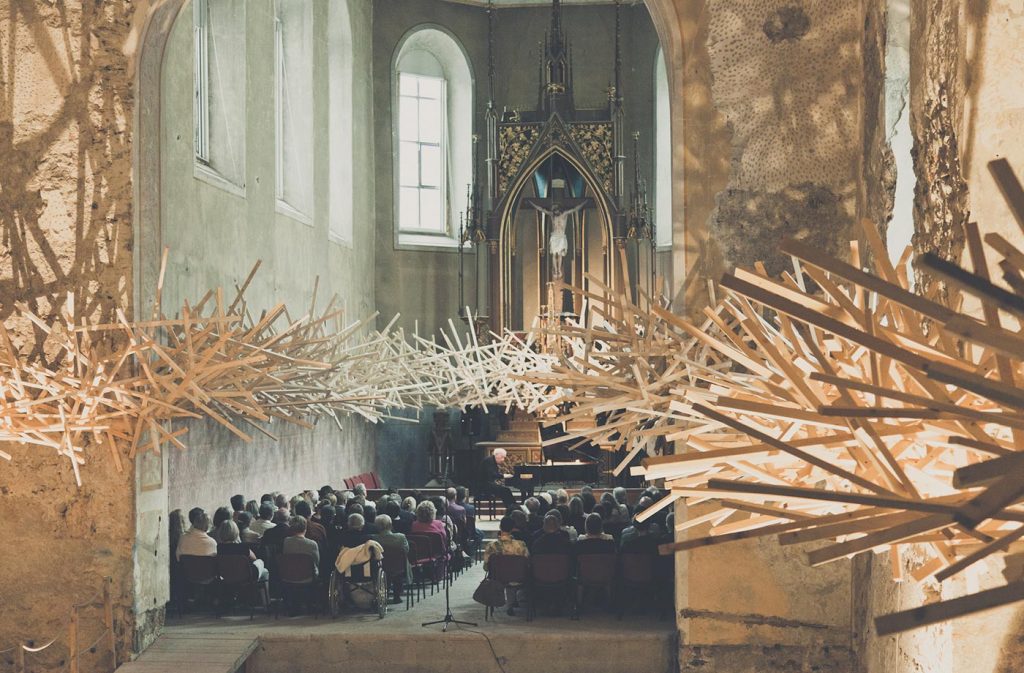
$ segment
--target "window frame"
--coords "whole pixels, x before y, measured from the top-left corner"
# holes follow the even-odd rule
[[[398,161],[397,175],[399,195],[406,189],[416,189],[419,199],[419,227],[403,227],[403,217],[400,209],[401,197],[396,201],[395,209],[399,235],[406,234],[417,236],[434,236],[444,238],[452,238],[451,225],[448,215],[450,195],[448,188],[448,162],[449,158],[448,117],[448,83],[446,78],[398,71],[399,88],[398,93],[398,117],[401,121],[403,99],[411,99],[417,101],[417,123],[421,119],[419,112],[420,100],[437,100],[440,112],[439,117],[440,125],[437,142],[423,141],[417,132],[417,140],[413,141],[401,138],[401,124],[399,120],[398,147],[397,157]],[[414,142],[417,146],[418,186],[403,185],[401,175],[402,145]],[[439,195],[440,211],[438,215],[442,228],[428,228],[422,226],[422,194],[424,190],[437,191]],[[423,185],[423,153],[424,147],[437,147],[440,160],[438,186]],[[426,98],[419,93],[419,82],[425,80],[439,82],[440,92],[438,98]],[[401,94],[401,80],[403,76],[413,78],[417,81],[417,93],[414,97]]]
[[[210,96],[210,0],[194,0],[192,21],[193,35],[193,177],[242,198],[246,198],[245,136],[243,132],[238,160],[241,165],[241,178],[239,182],[228,177],[212,163],[210,135],[212,130]],[[246,22],[246,5],[242,4],[242,22]],[[243,125],[246,112],[243,94]]]
[[[667,60],[663,49],[660,44],[655,52],[654,83],[654,187],[654,210],[656,238],[654,244],[657,251],[671,251],[673,247],[674,196],[673,191],[673,155],[671,137],[672,132],[671,105],[671,85]],[[667,198],[667,206],[668,222],[663,222],[661,203],[662,198]],[[657,235],[664,231],[667,224],[668,244],[658,240]],[[667,166],[667,180],[661,181],[663,155]],[[662,103],[659,93],[664,86],[665,102],[664,116],[662,112]],[[668,135],[668,143],[661,142],[663,133]],[[667,195],[662,193],[667,190]]]
[[[281,18],[284,7],[284,0],[274,0],[273,7],[274,42],[274,84],[273,88],[275,123],[275,208],[276,212],[313,228],[316,205],[316,194],[315,183],[316,177],[315,162],[313,156],[316,150],[314,140],[310,139],[309,165],[310,199],[308,213],[287,200],[285,136],[286,119],[285,108],[291,102],[288,95],[285,38],[285,21]],[[311,0],[305,0],[303,7],[303,20],[308,22],[302,27],[310,31],[309,39],[313,38],[314,29]],[[317,86],[312,72],[316,65],[316,55],[311,50],[309,64],[311,85],[309,103],[311,111],[315,104],[315,94],[312,87]],[[309,132],[313,133],[312,127]]]

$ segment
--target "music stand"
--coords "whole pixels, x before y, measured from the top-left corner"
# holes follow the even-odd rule
[[[445,590],[445,599],[446,613],[442,619],[425,622],[420,625],[426,627],[438,624],[443,624],[442,632],[446,632],[449,625],[454,624],[458,626],[466,626],[477,627],[478,623],[457,620],[452,613],[450,602],[450,581],[448,577],[448,570],[446,565]],[[448,550],[447,529],[446,525],[445,530],[444,541],[445,549]]]

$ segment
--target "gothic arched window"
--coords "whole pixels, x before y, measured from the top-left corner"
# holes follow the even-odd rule
[[[473,86],[470,65],[460,44],[446,32],[432,27],[422,27],[407,35],[397,50],[394,68],[393,126],[396,197],[395,204],[396,242],[400,244],[453,247],[458,243],[458,216],[464,205],[461,201],[472,175]]]
[[[669,84],[664,53],[659,45],[655,65],[655,191],[655,204],[656,244],[658,248],[672,248],[672,141],[671,136]]]
[[[331,239],[341,243],[351,245],[353,241],[353,192],[354,172],[353,149],[353,45],[350,19],[347,0],[335,0],[328,5],[328,68],[329,114],[328,130],[329,138],[329,234]]]

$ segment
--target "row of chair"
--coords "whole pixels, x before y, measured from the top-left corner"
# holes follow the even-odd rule
[[[580,554],[574,558],[567,554],[537,554],[529,557],[496,554],[489,557],[487,573],[488,577],[507,586],[513,586],[525,591],[528,609],[527,619],[531,620],[536,614],[537,604],[541,598],[552,597],[570,601],[572,619],[579,619],[587,592],[593,590],[603,591],[611,604],[615,605],[618,619],[640,599],[647,599],[658,605],[660,615],[664,615],[665,602],[662,598],[672,593],[656,591],[660,585],[671,586],[671,558],[641,553]],[[485,616],[489,618],[493,613],[493,608],[489,608]]]

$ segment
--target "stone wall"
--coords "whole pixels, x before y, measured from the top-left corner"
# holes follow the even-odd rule
[[[55,356],[25,322],[12,317],[15,302],[24,302],[43,317],[56,315],[73,295],[76,319],[96,323],[113,319],[118,308],[132,313],[132,135],[134,102],[129,35],[140,26],[147,4],[123,1],[46,3],[12,0],[0,4],[0,315],[24,355],[35,359]],[[135,618],[130,609],[133,594],[132,559],[135,525],[134,467],[126,460],[123,473],[116,470],[103,448],[87,447],[88,463],[82,467],[83,487],[77,487],[68,461],[38,446],[1,446],[14,457],[10,464],[0,460],[0,530],[7,551],[0,558],[0,651],[29,638],[40,644],[65,631],[71,603],[91,599],[107,576],[113,578],[119,648],[124,655],[135,636]],[[34,670],[61,669],[67,656],[65,634],[55,646],[34,657]],[[82,614],[83,628],[96,629],[100,619],[94,608]],[[0,666],[5,666],[12,654],[0,654]]]
[[[371,63],[372,8],[367,2],[348,2],[355,77],[352,93],[354,139],[353,242],[338,242],[328,234],[331,184],[329,146],[328,2],[319,0],[312,3],[313,79],[307,99],[313,110],[313,211],[308,223],[285,214],[276,206],[275,185],[273,21],[273,0],[246,1],[246,105],[236,122],[245,126],[245,185],[239,194],[196,175],[193,145],[193,13],[186,8],[179,16],[168,39],[162,76],[161,223],[158,231],[143,231],[142,236],[158,235],[170,251],[163,297],[169,308],[198,300],[209,288],[224,287],[227,293],[244,281],[256,260],[263,262],[245,297],[253,314],[286,301],[294,319],[308,309],[316,279],[320,311],[334,295],[349,324],[371,315],[374,309],[374,218],[373,147],[370,135],[358,131],[372,126]],[[289,494],[327,484],[341,486],[342,479],[374,469],[375,429],[359,419],[345,418],[340,430],[327,418],[312,430],[277,422],[267,427],[280,441],[253,432],[254,442],[243,442],[213,421],[191,423],[184,439],[190,450],[169,455],[167,509],[223,506],[234,492],[255,500],[263,493],[278,490]]]

